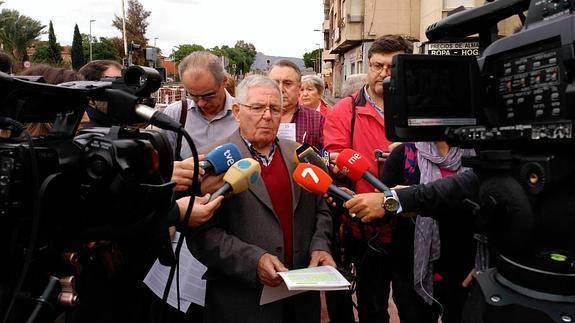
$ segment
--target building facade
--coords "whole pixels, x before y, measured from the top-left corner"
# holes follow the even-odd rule
[[[425,30],[429,25],[447,16],[450,11],[461,6],[471,8],[483,5],[484,0],[324,0],[324,21],[323,25],[324,43],[322,73],[331,90],[334,97],[340,97],[342,84],[349,75],[357,73],[366,73],[368,66],[367,52],[375,39],[385,34],[404,34],[418,39],[422,42],[426,41]],[[498,26],[500,35],[508,35],[520,24],[517,18],[513,17],[501,22]]]

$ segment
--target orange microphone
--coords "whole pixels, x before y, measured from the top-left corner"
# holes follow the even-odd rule
[[[293,177],[296,183],[303,188],[312,193],[322,195],[326,193],[346,201],[353,197],[333,184],[332,185],[333,180],[328,174],[319,167],[309,163],[299,163],[293,173]]]

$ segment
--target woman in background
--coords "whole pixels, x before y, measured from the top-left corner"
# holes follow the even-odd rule
[[[324,116],[327,114],[330,108],[322,98],[324,87],[325,87],[324,82],[320,77],[313,75],[304,75],[301,80],[300,94],[299,98],[302,106],[315,110],[319,112]]]

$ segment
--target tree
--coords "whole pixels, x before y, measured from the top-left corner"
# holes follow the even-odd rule
[[[86,62],[83,49],[83,41],[77,23],[74,29],[74,33],[71,51],[71,56],[72,66],[74,70],[79,70]]]
[[[114,44],[112,39],[101,37],[99,41],[93,44],[93,58],[96,59],[114,60],[120,62],[122,57]]]
[[[118,51],[114,42],[114,39],[121,41],[117,38],[106,38],[101,36],[99,40],[93,36],[92,43],[92,52],[94,60],[112,60],[120,62],[122,57]],[[89,35],[85,34],[82,34],[82,40],[84,58],[89,56]]]
[[[4,45],[4,50],[12,55],[18,63],[14,67],[16,73],[23,67],[23,62],[28,60],[27,50],[38,38],[42,34],[45,27],[38,21],[26,16],[20,15],[17,10],[3,9],[0,14],[0,42]]]
[[[50,53],[49,46],[48,42],[44,41],[39,41],[34,44],[34,52],[31,57],[30,60],[35,63],[42,63],[49,64],[51,63],[50,58]]]
[[[306,67],[315,67],[317,63],[317,61],[320,57],[321,53],[320,54],[321,49],[317,48],[319,49],[312,50],[314,51],[304,53],[303,58],[305,66]]]
[[[245,74],[245,73],[249,72],[251,66],[255,60],[255,57],[257,52],[254,45],[250,43],[247,43],[242,40],[238,41],[234,47],[230,47],[226,45],[222,46],[221,48],[216,46],[209,51],[220,57],[224,56],[230,61],[226,68],[231,74],[238,75],[241,73]]]
[[[180,61],[188,55],[193,52],[199,51],[203,51],[206,49],[202,46],[197,44],[184,44],[175,47],[170,55],[170,58],[175,61],[179,63]]]
[[[151,12],[145,10],[138,0],[128,0],[128,7],[126,17],[126,35],[127,43],[133,42],[141,46],[141,49],[146,48],[148,39],[145,36],[148,25],[147,18],[150,16]],[[133,51],[132,59],[135,64],[144,65],[145,59],[142,50]],[[122,32],[123,28],[122,19],[121,17],[115,16],[112,25]],[[123,52],[123,45],[116,50],[119,52]]]
[[[62,55],[61,57],[62,48],[56,41],[55,33],[54,32],[53,25],[52,21],[50,21],[49,26],[49,32],[48,49],[49,59],[48,63],[52,65],[59,66],[62,62]]]
[[[242,40],[236,42],[234,47],[239,53],[237,62],[236,66],[242,70],[243,74],[249,72],[251,65],[254,63],[257,52],[255,46]],[[238,74],[238,69],[235,74]]]

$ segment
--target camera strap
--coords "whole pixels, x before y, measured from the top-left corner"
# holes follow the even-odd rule
[[[181,107],[179,123],[185,128],[186,119],[187,115],[187,110],[188,106],[186,97],[183,97],[181,101]],[[181,133],[178,133],[177,136],[176,144],[175,155],[176,160],[181,161],[182,159],[181,155],[181,151],[182,141],[183,137]]]

